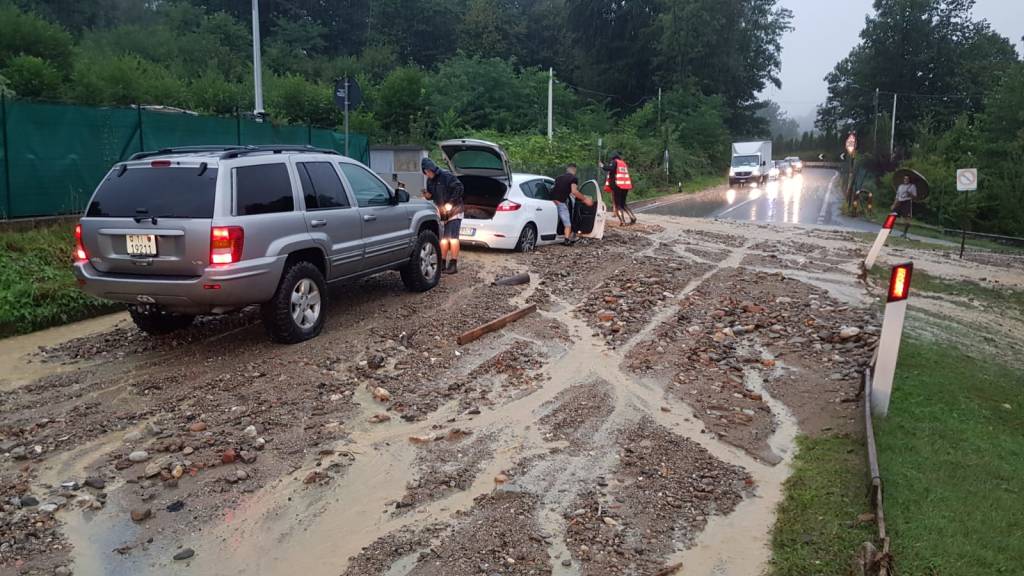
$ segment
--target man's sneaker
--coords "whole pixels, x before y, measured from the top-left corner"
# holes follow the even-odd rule
[[[577,233],[573,232],[571,236],[567,241],[568,244],[572,245],[577,243],[579,239]]]

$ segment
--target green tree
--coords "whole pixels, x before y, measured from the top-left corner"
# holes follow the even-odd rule
[[[426,81],[424,73],[417,67],[402,67],[394,70],[386,77],[376,92],[376,101],[373,106],[375,114],[388,138],[396,142],[400,142],[411,134],[413,125],[426,111]]]
[[[8,3],[0,2],[0,67],[11,59],[21,55],[35,56],[47,61],[62,74],[69,72],[71,68],[73,41],[72,36],[59,26],[46,21],[34,13],[22,11]]]
[[[57,99],[60,95],[62,80],[61,74],[52,64],[36,56],[21,55],[10,59],[0,72],[8,80],[10,89],[20,96],[30,98]]]

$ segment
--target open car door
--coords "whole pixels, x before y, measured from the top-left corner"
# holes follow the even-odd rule
[[[596,180],[589,180],[580,185],[579,189],[582,194],[594,200],[593,206],[587,206],[581,202],[574,202],[574,208],[573,221],[575,229],[580,236],[597,239],[603,238],[606,216],[606,208],[604,204],[600,188]]]

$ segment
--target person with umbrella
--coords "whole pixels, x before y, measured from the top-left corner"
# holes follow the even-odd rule
[[[903,237],[907,239],[912,217],[913,202],[918,196],[918,190],[916,184],[912,182],[911,174],[903,173],[902,183],[898,186],[895,199],[892,206],[892,210],[901,218],[904,220],[904,226]]]

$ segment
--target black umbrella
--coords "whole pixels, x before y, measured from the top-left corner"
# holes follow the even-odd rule
[[[925,177],[917,171],[906,168],[901,168],[896,170],[893,176],[893,183],[896,188],[903,183],[905,177],[909,177],[911,183],[915,185],[917,189],[917,193],[916,200],[920,201],[926,199],[930,192],[930,185]]]

